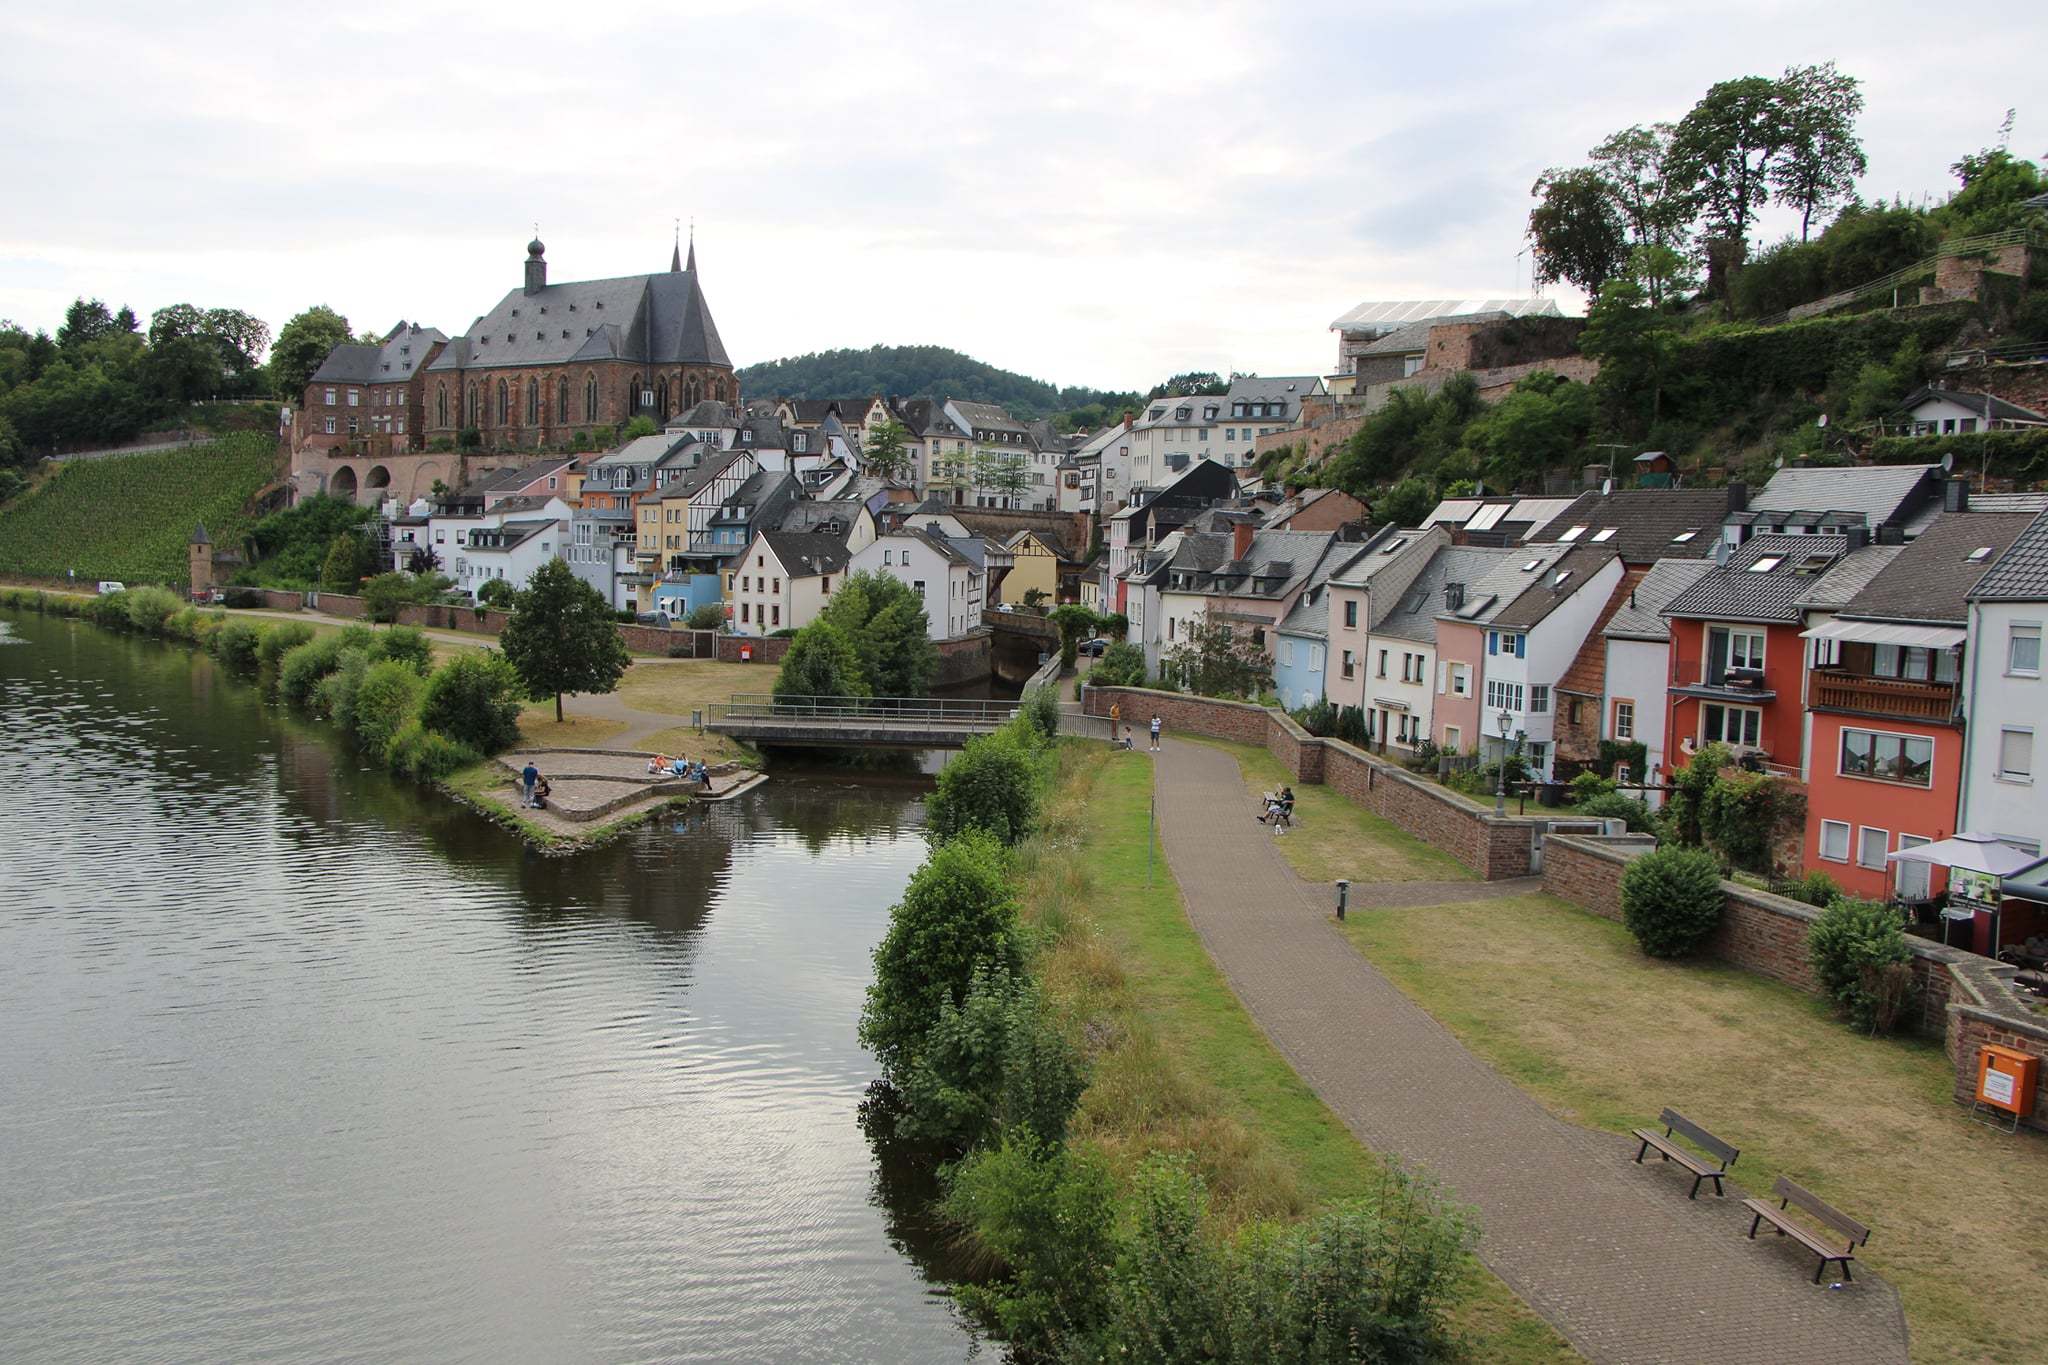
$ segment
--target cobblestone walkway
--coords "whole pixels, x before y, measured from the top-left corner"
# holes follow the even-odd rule
[[[1301,881],[1248,808],[1235,760],[1207,746],[1168,741],[1154,777],[1162,842],[1194,926],[1241,1000],[1282,1054],[1365,1145],[1434,1174],[1459,1201],[1477,1208],[1483,1226],[1479,1256],[1590,1359],[1603,1362],[1906,1362],[1906,1330],[1895,1290],[1860,1267],[1854,1283],[1836,1291],[1811,1284],[1813,1259],[1768,1231],[1751,1243],[1734,1182],[1728,1198],[1690,1201],[1673,1165],[1633,1165],[1634,1141],[1564,1123],[1473,1054],[1359,954],[1330,922],[1333,891]],[[1502,894],[1476,883],[1353,887],[1352,906],[1421,905],[1411,893],[1436,893],[1436,904]],[[1748,1186],[1767,1188],[1772,1173],[1738,1168]]]

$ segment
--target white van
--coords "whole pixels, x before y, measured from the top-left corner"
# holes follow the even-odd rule
[[[103,580],[98,582],[97,589],[100,595],[125,592],[125,585],[118,581]]]

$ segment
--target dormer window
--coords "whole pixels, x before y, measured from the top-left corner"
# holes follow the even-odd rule
[[[1749,565],[1748,571],[1754,573],[1766,573],[1772,571],[1783,562],[1783,556],[1777,555],[1768,555],[1759,558]]]

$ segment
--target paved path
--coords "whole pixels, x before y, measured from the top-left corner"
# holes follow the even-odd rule
[[[1483,1222],[1479,1256],[1591,1360],[1606,1362],[1906,1362],[1906,1331],[1895,1291],[1863,1269],[1842,1291],[1812,1286],[1813,1259],[1767,1233],[1750,1243],[1738,1195],[1689,1201],[1673,1166],[1633,1165],[1634,1141],[1564,1123],[1475,1056],[1360,955],[1329,921],[1333,891],[1301,881],[1248,809],[1235,759],[1210,747],[1168,740],[1155,776],[1162,840],[1195,928],[1242,1001],[1282,1054],[1366,1145],[1432,1173]],[[1413,903],[1406,887],[1354,887],[1352,904]],[[1435,886],[1439,903],[1489,894],[1476,882]],[[1765,1185],[1771,1173],[1751,1171],[1747,1181]]]

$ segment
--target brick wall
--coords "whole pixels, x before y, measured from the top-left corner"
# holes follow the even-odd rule
[[[748,662],[778,665],[790,647],[792,637],[743,637],[728,635],[714,635],[715,658],[721,662],[731,663]],[[740,653],[742,647],[747,647],[751,656],[749,660],[742,660]],[[673,635],[687,632],[669,632]]]
[[[670,416],[687,409],[684,393],[694,383],[706,398],[719,396],[721,383],[726,402],[738,402],[739,384],[732,370],[714,366],[646,366],[624,361],[599,361],[573,365],[472,368],[465,372],[440,371],[426,378],[422,402],[428,410],[424,427],[430,437],[452,436],[469,423],[469,392],[473,387],[478,393],[477,424],[487,446],[498,449],[524,449],[564,443],[576,433],[607,426],[615,430],[631,419],[639,391],[667,383]],[[527,421],[527,385],[540,385],[538,422]],[[593,377],[598,383],[597,417],[586,417],[586,384]],[[444,382],[448,391],[448,423],[439,422],[439,390]],[[505,421],[498,420],[498,384],[506,384]],[[561,410],[561,382],[568,379],[568,407]],[[579,314],[571,329],[588,325]],[[477,358],[488,362],[487,348]]]
[[[1166,733],[1188,733],[1264,747],[1298,783],[1326,785],[1413,836],[1451,854],[1473,873],[1490,880],[1527,875],[1531,871],[1535,821],[1498,817],[1471,807],[1428,781],[1340,741],[1310,736],[1282,712],[1248,704],[1139,689],[1084,687],[1084,711],[1106,717],[1112,702],[1121,705],[1122,719],[1141,734],[1156,713]]]
[[[266,589],[258,589],[267,609],[275,610],[296,611],[302,609],[304,602],[303,594],[293,591]]]
[[[363,619],[367,613],[363,597],[322,591],[316,595],[314,605],[316,610],[326,614],[351,619]]]
[[[1984,1045],[1998,1045],[2044,1059],[2039,1063],[2034,1104],[2030,1115],[2023,1116],[2022,1123],[2037,1129],[2048,1129],[2048,1030],[2002,1013],[1988,1011],[1972,1004],[1959,1007],[1950,1013],[1946,1049],[1955,1062],[1954,1101],[1964,1107],[1974,1103],[1980,1050]]]

